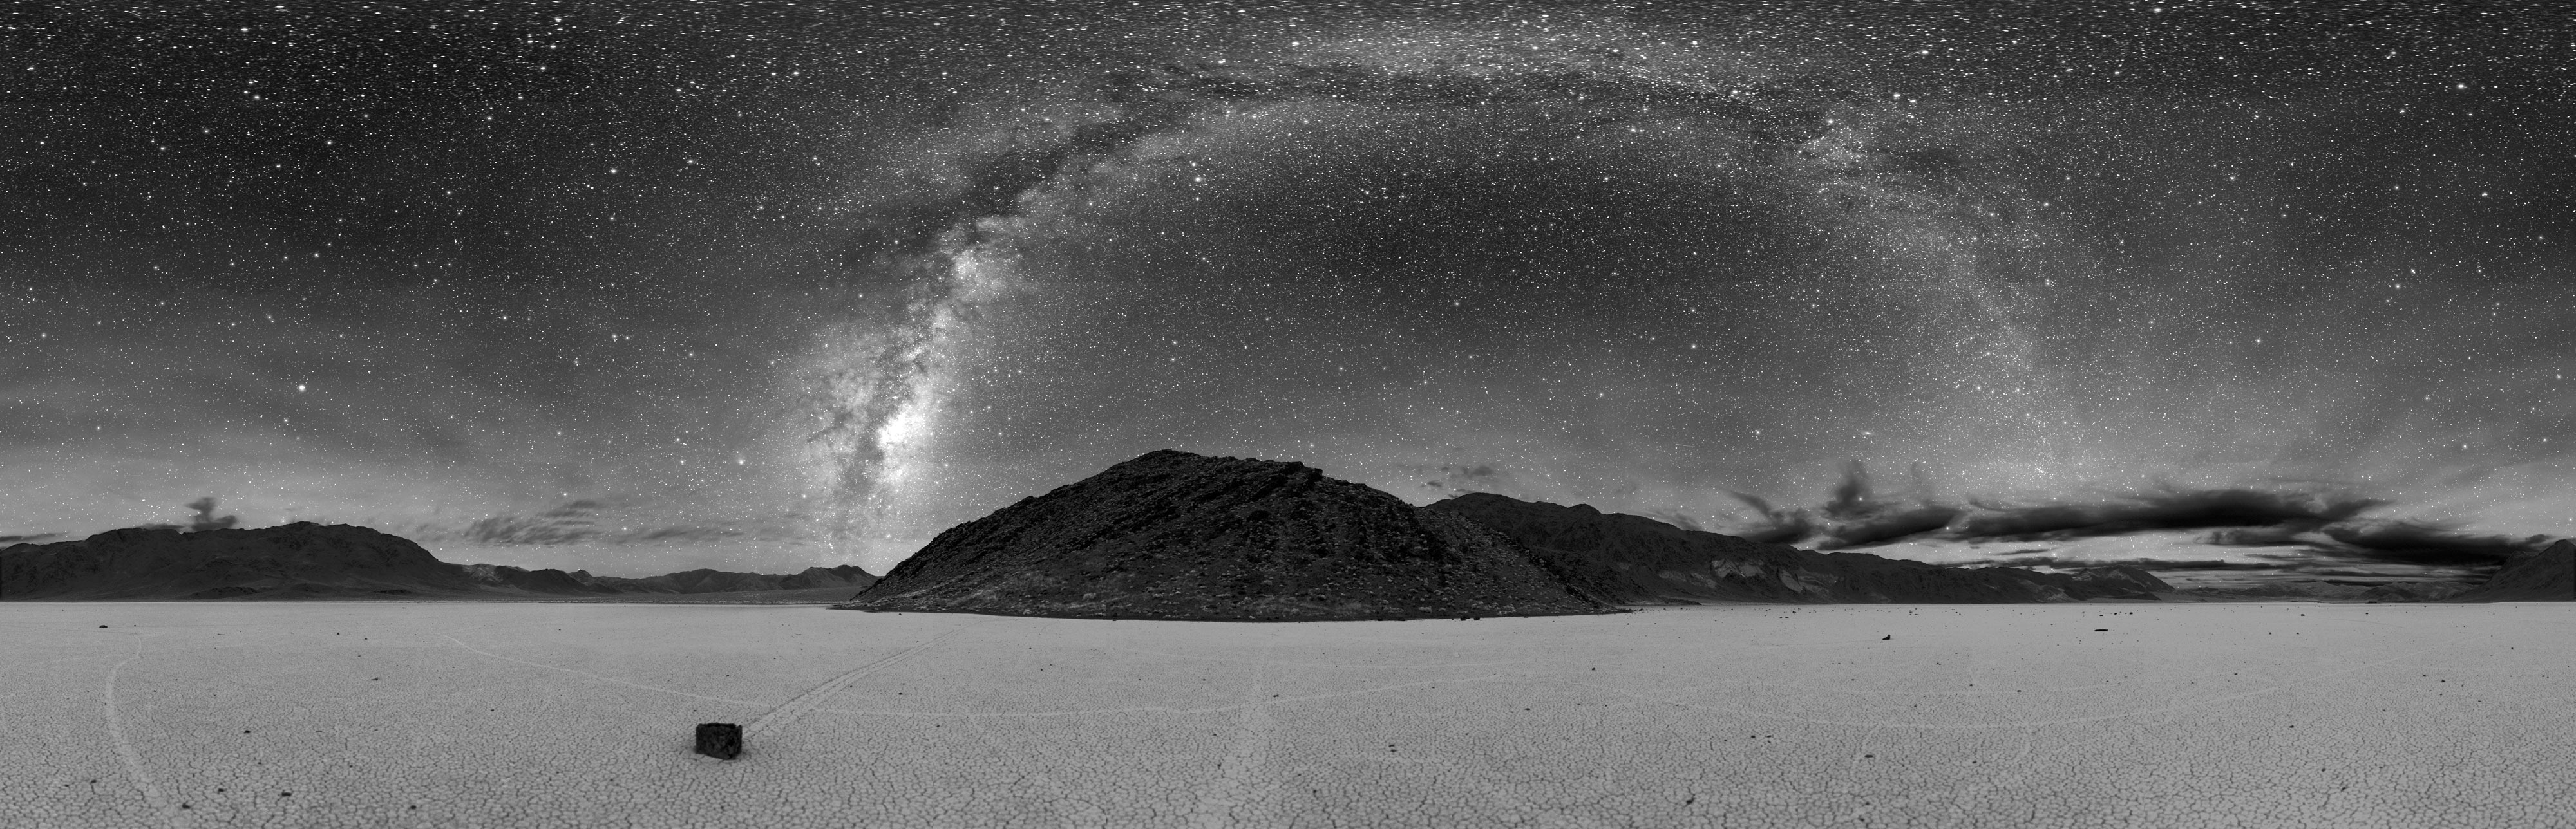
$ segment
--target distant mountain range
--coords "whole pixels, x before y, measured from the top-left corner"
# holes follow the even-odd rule
[[[2568,541],[2516,560],[2483,587],[2437,583],[2362,584],[2284,580],[2250,589],[2200,595],[2178,590],[2142,566],[2120,565],[2040,569],[2001,566],[1951,567],[1861,553],[1818,551],[1677,527],[1653,519],[1476,493],[1413,509],[1382,492],[1293,463],[1208,457],[1164,449],[946,531],[841,608],[880,611],[937,611],[1084,617],[1256,620],[1388,618],[1600,612],[1613,606],[1715,602],[1804,602],[1980,603],[2077,601],[2091,599],[2572,600]]]
[[[831,587],[866,587],[877,579],[856,566],[810,567],[798,574],[772,575],[698,569],[640,578],[595,576],[583,570],[567,572],[555,569],[529,570],[505,565],[475,564],[463,566],[469,576],[490,588],[556,595],[689,594],[781,590]]]
[[[588,597],[852,588],[846,609],[1109,618],[1271,621],[1619,613],[1622,606],[1714,602],[1866,602],[1935,603],[2064,602],[2090,599],[2285,598],[2394,602],[2576,600],[2576,541],[2518,551],[2484,583],[2287,581],[2194,596],[2133,565],[2037,569],[2001,566],[1956,567],[1849,552],[1827,553],[1674,526],[1647,518],[1477,493],[1415,508],[1387,493],[1295,463],[1213,457],[1163,449],[945,531],[881,579],[847,565],[776,576],[701,569],[642,578],[440,561],[413,541],[364,527],[307,523],[237,530],[220,523],[113,530],[75,541],[0,547],[0,600]]]
[[[2448,598],[2457,601],[2576,601],[2576,541],[2560,540],[2544,549],[2515,556],[2483,585]]]
[[[207,529],[191,532],[164,527],[111,530],[81,540],[0,547],[0,600],[116,600],[442,597],[471,598],[685,594],[827,587],[866,587],[875,577],[856,567],[810,568],[793,576],[735,573],[705,569],[641,578],[593,576],[585,571],[533,570],[489,564],[463,565],[441,561],[413,541],[364,527],[301,522],[260,529]]]
[[[1700,603],[1709,601],[1974,603],[2067,601],[2095,598],[2153,599],[2174,589],[2143,569],[2125,566],[2100,567],[2069,575],[2008,567],[1956,568],[1860,553],[1823,553],[1716,533],[1683,529],[1640,516],[1603,513],[1591,507],[1525,502],[1493,494],[1475,493],[1431,504],[1421,509],[1462,517],[1507,536],[1587,590],[1630,604]]]

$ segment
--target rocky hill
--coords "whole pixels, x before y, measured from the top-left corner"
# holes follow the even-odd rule
[[[228,598],[311,598],[370,595],[469,594],[480,590],[460,566],[440,561],[412,541],[364,527],[301,522],[260,529],[213,529],[187,533],[173,528],[116,529],[80,540],[46,544],[18,544],[0,551],[0,599],[25,600]]]
[[[2483,585],[2450,597],[2450,601],[2576,601],[2576,541],[2560,540],[2541,550],[2517,556],[2510,560]]]
[[[0,600],[112,600],[444,597],[455,598],[572,597],[635,594],[693,594],[868,586],[875,577],[856,567],[810,568],[798,574],[770,575],[701,569],[641,578],[594,576],[586,572],[445,563],[412,541],[364,527],[301,522],[263,529],[201,529],[191,532],[171,527],[119,529],[73,541],[0,547]]]
[[[2003,567],[1957,568],[1859,553],[1821,553],[1710,532],[1687,530],[1639,516],[1601,512],[1587,505],[1566,506],[1529,502],[1477,492],[1422,507],[1427,512],[1456,515],[1509,537],[1545,560],[1580,587],[1624,604],[1689,603],[1713,601],[1990,603],[2067,601],[2091,598],[2151,598],[2174,589],[2146,571],[2132,567],[2099,568],[2076,575]]]
[[[1080,617],[1270,621],[1616,613],[1603,597],[1574,586],[1508,539],[1451,514],[1421,511],[1380,490],[1328,477],[1303,464],[1204,456],[1162,449],[946,531],[841,608],[877,611],[925,611]]]

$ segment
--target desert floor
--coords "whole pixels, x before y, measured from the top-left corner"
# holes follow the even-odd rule
[[[2576,604],[2344,605],[1702,606],[1593,617],[1287,624],[1059,620],[738,606],[358,602],[0,604],[0,824],[11,826],[695,825],[790,826],[2576,826]],[[689,752],[693,723],[742,723],[750,751],[728,763]]]

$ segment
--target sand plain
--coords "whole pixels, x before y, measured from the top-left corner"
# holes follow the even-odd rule
[[[1616,616],[1279,624],[1067,620],[743,606],[355,602],[0,604],[0,701],[11,743],[0,757],[0,825],[17,826],[2109,826],[2576,827],[2576,604],[2332,605],[2310,603],[1679,607]],[[749,753],[729,763],[689,754],[690,726],[708,720],[745,724]]]

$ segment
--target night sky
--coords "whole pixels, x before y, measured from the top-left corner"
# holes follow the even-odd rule
[[[2502,537],[2576,531],[2576,35],[2559,4],[1928,3],[1835,12],[1804,4],[430,4],[280,3],[63,4],[0,18],[0,536],[69,537],[148,522],[185,523],[205,495],[247,527],[297,520],[361,523],[418,539],[445,558],[639,575],[699,566],[771,572],[851,562],[881,571],[943,529],[1156,448],[1300,461],[1422,504],[1470,490],[1638,513],[1720,530],[1764,523],[1746,495],[1778,507],[1822,504],[1858,460],[1885,501],[2022,506],[2218,488],[2373,499],[2372,515]]]

